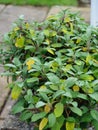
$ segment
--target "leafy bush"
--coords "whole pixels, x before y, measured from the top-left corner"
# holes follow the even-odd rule
[[[5,35],[5,45],[7,49],[1,51],[2,62],[4,65],[5,71],[2,75],[12,76],[12,83],[8,84],[11,89],[11,95],[13,99],[18,99],[17,103],[14,106],[12,112],[15,114],[21,112],[20,119],[29,122],[34,122],[35,126],[35,129],[44,130],[42,129],[57,130],[81,130],[88,127],[88,125],[95,126],[96,130],[98,127],[98,113],[96,108],[98,101],[98,29],[91,27],[87,24],[84,21],[79,15],[78,13],[72,13],[66,10],[55,15],[48,17],[44,22],[40,23],[36,22],[30,23],[25,21],[21,18],[15,23],[13,25],[13,29],[9,33]]]

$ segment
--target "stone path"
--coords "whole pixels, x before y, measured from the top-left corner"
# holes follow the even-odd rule
[[[41,22],[41,21],[45,20],[46,17],[52,14],[56,14],[57,12],[62,10],[63,9],[69,8],[73,11],[79,11],[83,17],[84,17],[86,22],[89,22],[90,20],[90,9],[89,7],[85,8],[72,7],[58,6],[54,6],[50,8],[48,7],[42,7],[26,6],[16,6],[10,5],[6,6],[4,5],[0,5],[0,43],[2,43],[2,39],[4,34],[10,30],[12,24],[20,15],[24,15],[25,20],[30,20],[28,21],[32,20]],[[6,78],[2,77],[0,77],[0,126],[1,128],[4,121],[8,115],[9,111],[11,108],[11,107],[14,103],[14,101],[12,101],[9,95],[10,95],[10,91],[7,87],[7,85]],[[1,66],[0,69],[0,73],[3,72],[3,68]],[[19,130],[21,130],[20,128]]]

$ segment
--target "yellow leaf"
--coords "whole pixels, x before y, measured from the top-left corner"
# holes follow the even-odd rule
[[[86,58],[86,62],[88,65],[89,62],[89,60],[90,62],[92,58],[90,54],[88,54]]]
[[[75,85],[73,87],[73,91],[77,91],[77,93],[80,89],[79,86]]]
[[[49,45],[50,44],[50,40],[48,39],[46,39],[45,42]]]
[[[66,130],[74,130],[75,126],[75,123],[73,122],[66,122]]]
[[[44,106],[44,111],[47,113],[49,113],[51,109],[49,104],[46,104],[45,108]]]
[[[27,30],[30,26],[29,23],[26,23],[25,25]]]
[[[94,89],[93,88],[89,88],[87,91],[88,94],[90,94],[94,93]]]
[[[19,30],[20,28],[19,27],[15,27],[14,30],[15,32]]]
[[[49,48],[49,49],[46,50],[53,55],[54,55],[54,51]]]
[[[82,49],[84,52],[88,50],[87,47],[83,47]]]
[[[47,19],[47,20],[51,20],[51,19],[55,20],[59,18],[54,15],[50,15],[52,16],[48,16]]]
[[[98,63],[98,61],[94,59],[93,60],[97,65]]]
[[[33,67],[31,66],[36,62],[32,59],[28,59],[30,60],[27,60],[26,64],[27,66],[28,71],[29,70]]]
[[[70,17],[65,17],[64,21],[66,22],[70,22],[71,18],[70,20]]]
[[[25,38],[22,36],[18,38],[17,37],[15,45],[16,47],[20,48],[24,47],[24,44]]]
[[[43,128],[47,125],[48,119],[47,118],[43,118],[40,123],[39,126],[39,130],[43,130]]]
[[[66,28],[62,28],[62,30],[60,30],[64,33],[67,33],[67,29]]]
[[[30,30],[30,33],[33,37],[35,35],[35,31],[34,30]]]
[[[56,36],[57,34],[57,32],[56,31],[52,31],[50,34],[50,36]]]
[[[47,29],[48,30],[44,30],[44,34],[47,36],[51,35],[50,34],[49,30]]]
[[[81,42],[81,38],[78,38],[76,41],[77,44]]]
[[[46,89],[46,87],[47,86],[44,85],[40,86],[40,89]]]
[[[23,89],[17,86],[14,86],[11,93],[11,97],[14,99],[18,99],[19,95],[20,96],[22,90]]]
[[[71,69],[72,67],[72,65],[71,64],[67,64],[65,68],[67,69],[67,71]]]
[[[73,32],[73,25],[74,24],[70,23],[71,32]]]

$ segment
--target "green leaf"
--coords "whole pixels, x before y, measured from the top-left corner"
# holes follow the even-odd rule
[[[54,114],[52,113],[50,114],[49,114],[48,118],[49,122],[49,126],[50,128],[53,127],[53,126],[56,122],[56,118]]]
[[[79,98],[86,100],[88,99],[86,94],[82,94],[80,93],[76,96]]]
[[[58,77],[54,74],[52,73],[48,73],[47,76],[50,81],[55,84],[58,84],[60,81]]]
[[[18,57],[15,57],[12,62],[17,66],[20,66],[21,64],[21,63]]]
[[[64,93],[65,95],[65,91],[61,90],[59,90],[55,92],[53,96],[53,99],[57,99],[56,98],[63,95]]]
[[[98,101],[98,92],[94,92],[96,93],[89,94],[90,97],[95,100]]]
[[[94,110],[91,110],[90,112],[92,117],[94,118],[92,119],[96,119],[94,120],[98,121],[98,111]]]
[[[59,123],[59,125],[60,129],[63,125],[65,120],[64,115],[62,115],[56,119],[58,121],[55,121]]]
[[[65,120],[67,120],[67,122],[72,122],[72,123],[76,121],[75,118],[71,117],[69,117]]]
[[[62,114],[64,110],[64,107],[62,103],[57,103],[55,106],[54,113],[56,117],[60,117]]]
[[[38,82],[40,80],[36,77],[32,78],[28,78],[27,80],[27,83],[31,83]]]
[[[41,101],[39,101],[38,103],[37,101],[36,108],[39,108],[45,105],[47,103],[45,103]]]
[[[44,101],[49,102],[49,97],[43,92],[39,92]]]
[[[55,43],[51,45],[52,47],[57,48],[64,46],[60,43]]]
[[[76,83],[77,79],[78,78],[69,77],[71,78],[69,78],[65,81],[66,85],[68,88],[71,87]]]
[[[6,64],[4,65],[5,67],[16,68],[16,66],[12,64]]]
[[[27,91],[27,95],[24,96],[25,100],[29,103],[33,103],[34,102],[33,98],[33,94],[31,90],[30,89]]]
[[[25,50],[29,50],[33,52],[35,51],[35,47],[31,45],[27,45],[29,46],[25,46]]]
[[[95,130],[97,130],[98,128],[98,121],[94,120],[93,119],[92,123],[95,128]]]
[[[40,112],[42,113],[33,114],[31,121],[33,122],[37,121],[42,118],[45,117],[46,113],[44,112]]]
[[[22,112],[24,109],[24,107],[22,106],[17,106],[12,109],[12,113],[15,114]]]
[[[88,122],[88,123],[92,121],[92,117],[91,117],[90,113],[86,113],[82,115],[84,116],[81,117],[81,122]]]
[[[23,99],[19,100],[21,101],[16,102],[16,103],[12,108],[12,113],[15,114],[20,112],[24,110],[24,104],[25,100]]]
[[[94,77],[91,75],[86,74],[82,74],[81,76],[80,74],[80,79],[90,81],[94,80]]]
[[[33,114],[33,113],[27,110],[21,113],[23,114],[20,115],[20,119],[23,121],[24,121],[31,118]]]
[[[60,130],[60,127],[59,122],[56,122],[52,128],[50,129],[53,130]]]
[[[80,116],[82,116],[82,110],[77,107],[70,107],[71,111]]]

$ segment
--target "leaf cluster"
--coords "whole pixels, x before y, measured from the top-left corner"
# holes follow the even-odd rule
[[[40,23],[36,22],[31,23],[24,21],[24,19],[20,17],[13,25],[12,30],[6,34],[4,38],[5,44],[6,49],[1,50],[2,64],[4,65],[5,71],[2,75],[11,76],[12,78],[12,83],[8,85],[12,90],[11,95],[13,99],[19,99],[15,105],[12,110],[14,114],[21,113],[20,118],[29,122],[36,122],[36,129],[43,130],[43,129],[60,130],[81,130],[88,127],[88,124],[94,125],[98,129],[98,113],[96,108],[98,101],[98,29],[92,27],[85,23],[78,13],[72,13],[68,10],[64,10],[56,15],[49,16],[45,21]]]

